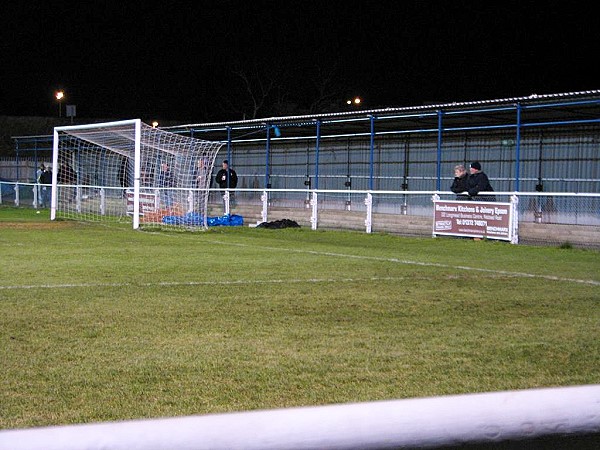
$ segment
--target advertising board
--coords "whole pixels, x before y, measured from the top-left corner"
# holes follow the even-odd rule
[[[140,192],[139,197],[140,215],[144,215],[144,213],[148,213],[156,211],[158,207],[157,200],[158,198],[156,194],[152,193],[144,193]],[[127,214],[133,214],[134,208],[134,191],[126,191],[127,207]]]
[[[447,235],[506,240],[515,243],[515,221],[513,215],[513,208],[511,203],[464,201],[450,201],[434,200],[434,209],[433,235]]]

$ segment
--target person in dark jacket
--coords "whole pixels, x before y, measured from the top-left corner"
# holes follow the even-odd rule
[[[236,171],[229,167],[229,163],[228,160],[224,160],[222,164],[222,168],[217,173],[215,179],[217,183],[221,189],[226,189],[228,188],[233,189],[237,188],[238,178]],[[235,199],[234,192],[231,190],[229,194],[230,198],[230,204],[233,206],[235,203]],[[223,191],[221,195],[225,195],[225,191]]]
[[[216,175],[216,181],[220,188],[224,189],[228,188],[235,189],[237,186],[238,178],[236,172],[231,168],[229,166],[228,160],[224,160],[222,164],[222,169],[219,170]]]
[[[456,194],[456,200],[469,200],[469,196],[463,193],[468,192],[468,174],[465,166],[461,164],[454,167],[454,173],[455,177],[450,189]]]
[[[486,174],[482,170],[481,164],[477,161],[475,161],[470,164],[470,174],[468,178],[467,191],[470,199],[477,201],[494,201],[496,200],[494,195],[479,195],[480,192],[492,192],[494,191]]]
[[[50,167],[46,166],[40,176],[40,180],[39,181],[42,185],[41,207],[44,208],[50,207],[51,203],[52,177],[52,172]]]

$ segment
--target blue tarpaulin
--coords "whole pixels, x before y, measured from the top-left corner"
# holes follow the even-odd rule
[[[198,226],[203,226],[203,219],[200,214],[193,212],[192,213],[188,213],[182,216],[164,216],[161,221],[166,224],[175,225]],[[207,217],[207,226],[243,226],[243,217],[239,215],[222,215],[224,216]]]
[[[14,195],[15,193],[14,187],[14,182],[10,182],[9,180],[2,178],[0,178],[1,184],[1,194],[4,195]]]

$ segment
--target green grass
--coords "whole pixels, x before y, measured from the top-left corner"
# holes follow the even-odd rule
[[[49,222],[47,215],[22,209],[0,208],[0,370],[0,428],[5,428],[182,415],[490,391],[600,383],[600,253],[588,250],[516,246],[501,242],[458,239],[410,239],[387,235],[294,229],[217,228],[198,233],[136,232],[126,226]]]

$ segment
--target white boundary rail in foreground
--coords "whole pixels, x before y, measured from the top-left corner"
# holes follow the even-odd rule
[[[127,450],[258,449],[343,449],[436,448],[471,444],[524,443],[519,448],[527,448],[526,442],[553,439],[558,448],[579,448],[568,445],[568,438],[585,436],[592,442],[600,441],[600,385],[581,386],[487,393],[328,406],[285,409],[137,421],[0,431],[0,450]]]

